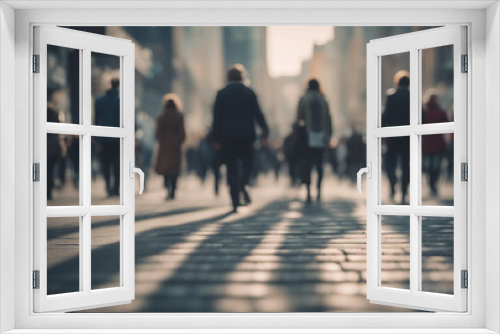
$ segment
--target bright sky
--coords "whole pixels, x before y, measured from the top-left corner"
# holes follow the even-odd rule
[[[334,37],[334,28],[321,26],[267,26],[267,56],[270,75],[273,77],[299,75],[302,61],[311,56],[314,44],[323,44]]]

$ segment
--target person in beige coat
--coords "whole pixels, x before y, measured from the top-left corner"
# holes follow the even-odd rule
[[[164,98],[164,105],[163,110],[158,117],[156,131],[156,139],[159,145],[155,169],[157,173],[164,176],[164,184],[167,191],[167,200],[171,200],[175,198],[175,192],[177,184],[177,180],[181,170],[182,152],[181,147],[186,137],[181,102],[178,96],[174,94],[167,94]]]

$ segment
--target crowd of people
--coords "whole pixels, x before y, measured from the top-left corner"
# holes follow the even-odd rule
[[[170,93],[164,96],[163,107],[156,120],[146,112],[139,112],[136,117],[136,164],[142,168],[145,174],[145,190],[152,169],[163,178],[163,183],[167,193],[166,200],[175,200],[179,175],[183,172],[196,174],[203,183],[209,173],[213,174],[215,195],[219,194],[219,188],[224,176],[227,183],[233,212],[237,212],[238,207],[252,203],[249,188],[262,173],[273,173],[276,180],[283,174],[289,178],[291,186],[297,187],[303,185],[306,190],[305,202],[310,203],[313,197],[320,202],[324,165],[329,165],[332,172],[338,179],[356,183],[356,172],[366,165],[366,140],[357,126],[352,126],[348,135],[333,137],[333,121],[328,102],[317,79],[313,78],[308,81],[305,92],[298,102],[295,120],[288,135],[282,140],[268,141],[270,131],[255,92],[245,84],[245,68],[237,63],[227,71],[227,85],[218,91],[214,99],[212,124],[208,133],[195,144],[185,148],[186,135],[182,102],[176,94]],[[72,169],[74,187],[78,188],[79,144],[69,136],[49,134],[47,138],[47,165],[48,171],[47,198],[51,199],[56,180],[64,184],[67,166]],[[395,203],[396,187],[401,195],[399,203],[407,203],[410,161],[409,137],[391,137],[383,140],[383,166],[390,184],[390,196]],[[448,161],[447,177],[453,174],[453,140],[441,134],[422,136],[423,171],[427,176],[430,191],[433,196],[438,196],[438,183],[443,167],[443,159]],[[101,173],[104,179],[108,197],[120,195],[120,139],[101,137],[92,139],[93,159],[98,161],[99,169],[94,174]],[[405,70],[395,74],[395,90],[387,96],[382,118],[382,127],[409,125],[410,111],[409,74]],[[109,90],[95,100],[95,125],[120,127],[119,79],[113,79]],[[453,118],[440,108],[437,94],[431,94],[422,110],[422,123],[448,122]],[[57,111],[49,104],[47,110],[47,121],[59,122]],[[311,190],[311,176],[315,172],[315,187]]]

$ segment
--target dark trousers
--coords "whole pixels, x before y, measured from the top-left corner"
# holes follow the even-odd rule
[[[323,164],[324,148],[309,148],[305,155],[301,160],[301,165],[300,169],[301,173],[301,182],[309,186],[311,182],[311,174],[314,167],[318,175],[317,182],[317,189],[320,190],[323,176]]]
[[[226,164],[227,174],[227,181],[230,189],[230,193],[233,207],[240,206],[239,196],[242,189],[249,184],[249,181],[252,170],[253,160],[253,142],[249,141],[235,140],[225,142],[222,148],[222,152],[224,160]]]
[[[386,168],[388,177],[390,182],[391,192],[391,196],[394,196],[395,192],[395,187],[398,182],[398,178],[396,174],[399,158],[401,165],[402,172],[401,178],[401,182],[402,200],[405,199],[410,179],[410,154],[409,149],[397,149],[393,148],[387,150],[386,157]]]
[[[109,195],[118,195],[120,187],[120,142],[106,142],[102,143],[101,158],[101,167],[102,171],[106,184],[106,189]]]
[[[424,155],[423,158],[424,170],[428,176],[429,186],[433,194],[437,194],[436,184],[438,180],[441,173],[441,166],[443,155],[441,154],[431,154],[427,155]]]
[[[168,197],[172,199],[175,198],[175,192],[177,184],[178,175],[166,175],[168,174],[164,175],[164,185],[168,192]]]

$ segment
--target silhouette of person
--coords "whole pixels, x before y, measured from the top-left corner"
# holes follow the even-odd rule
[[[402,205],[406,203],[406,197],[408,186],[410,179],[410,141],[408,136],[403,137],[392,137],[386,139],[387,146],[386,159],[386,171],[390,182],[391,198],[394,201],[395,191],[395,187],[398,182],[398,178],[396,174],[397,167],[399,161],[401,168],[401,191],[402,195],[401,200]],[[410,83],[408,71],[399,71],[395,74],[394,81],[398,88],[393,94],[387,96],[385,110],[382,116],[382,127],[410,125],[410,96],[409,85]]]
[[[446,143],[443,134],[434,134],[430,135],[422,136],[422,149],[424,170],[428,176],[429,187],[433,196],[437,196],[438,194],[436,184],[439,178],[441,171],[442,160],[447,151]],[[439,105],[437,95],[431,94],[424,108],[423,115],[423,124],[449,122],[446,114]]]
[[[47,200],[52,200],[52,193],[54,188],[55,182],[55,178],[54,171],[55,165],[60,158],[61,154],[60,134],[47,134]],[[51,105],[47,105],[47,122],[59,123],[58,113]]]
[[[186,137],[184,123],[184,118],[182,112],[182,104],[179,98],[176,94],[171,93],[164,96],[163,110],[159,115],[157,120],[156,135],[156,139],[159,144],[159,148],[155,168],[157,173],[164,176],[164,185],[167,190],[167,200],[171,200],[175,199],[175,193],[177,185],[178,177],[180,173],[182,157],[182,151],[181,147]]]
[[[106,184],[106,190],[109,197],[119,195],[120,181],[120,140],[116,138],[98,137],[97,141],[100,145],[100,160],[101,168]],[[120,110],[119,79],[115,78],[111,80],[111,87],[104,95],[97,98],[95,104],[95,124],[99,126],[116,127],[120,127]]]
[[[361,134],[357,130],[356,126],[352,126],[352,132],[350,137],[346,141],[347,154],[346,159],[346,166],[348,173],[351,182],[355,183],[357,178],[356,174],[359,169],[366,165],[366,145]]]
[[[242,65],[237,64],[230,67],[227,73],[228,84],[222,89],[218,91],[213,108],[212,140],[216,149],[220,149],[223,160],[227,168],[227,179],[230,189],[233,212],[237,212],[237,208],[242,204],[239,197],[243,195],[245,204],[249,204],[251,200],[246,188],[252,171],[253,159],[253,145],[256,139],[255,124],[256,122],[262,130],[262,146],[267,147],[268,126],[259,105],[257,97],[253,90],[243,84],[245,69]],[[239,166],[240,162],[242,164],[241,175]]]
[[[147,188],[147,182],[149,178],[151,165],[153,154],[154,147],[156,139],[155,136],[155,124],[154,120],[148,113],[144,112],[140,112],[137,116],[136,125],[136,137],[139,144],[142,158],[141,165],[144,172],[144,190],[148,189]]]
[[[301,97],[298,107],[298,114],[297,118],[298,124],[304,126],[307,137],[307,147],[306,156],[302,159],[301,170],[301,181],[306,185],[307,191],[307,202],[311,201],[310,185],[311,181],[311,173],[314,166],[318,175],[317,182],[317,200],[321,200],[321,186],[323,175],[323,158],[325,151],[329,144],[332,133],[332,120],[329,109],[328,103],[320,89],[320,85],[317,79],[311,79],[308,83],[308,87],[305,95]]]

